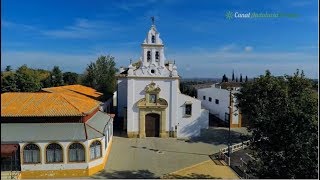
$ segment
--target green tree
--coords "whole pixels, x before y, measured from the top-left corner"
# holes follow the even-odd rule
[[[278,77],[273,77],[269,71],[255,80],[244,84],[239,94],[236,94],[239,103],[238,105],[244,115],[249,121],[248,129],[252,132],[252,140],[251,147],[254,151],[253,155],[256,160],[249,163],[250,172],[255,176],[261,178],[300,178],[307,178],[316,179],[318,171],[318,114],[318,97],[316,93],[312,91],[311,82],[304,77],[304,75],[298,71],[292,76]]]
[[[97,73],[96,68],[96,64],[93,62],[91,62],[87,67],[84,74],[82,78],[82,84],[95,88],[97,88],[96,75]]]
[[[1,79],[2,79],[1,84],[1,91],[4,92],[16,92],[20,91],[17,86],[17,79],[14,73],[9,73],[11,74],[3,75]]]
[[[78,83],[78,79],[79,77],[77,73],[71,72],[66,72],[64,73],[63,74],[63,80],[65,85],[71,85],[76,84]]]
[[[248,81],[248,77],[246,75],[245,80],[246,83]]]
[[[64,84],[63,81],[63,76],[62,72],[59,67],[60,66],[54,66],[54,67],[51,73],[51,85],[55,87],[58,86],[62,86]]]
[[[114,57],[113,57],[109,55],[107,56],[99,56],[95,63],[91,62],[86,69],[83,80],[83,84],[86,85],[90,86],[96,89],[104,94],[104,99],[107,99],[112,96],[115,90],[116,86],[116,80],[115,75],[117,71]]]
[[[228,79],[226,75],[224,74],[222,78],[222,82],[228,82]]]
[[[233,69],[232,76],[232,81],[236,80],[235,79],[234,71]]]
[[[8,65],[7,67],[6,65],[5,71],[10,72],[8,71],[12,71],[12,69],[10,65]]]
[[[36,92],[40,90],[41,88],[41,84],[40,79],[37,72],[34,70],[27,67],[27,65],[22,65],[24,66],[19,67],[16,72],[15,75],[16,79],[16,83],[18,88],[21,92]]]
[[[242,74],[240,74],[240,82],[243,82]]]

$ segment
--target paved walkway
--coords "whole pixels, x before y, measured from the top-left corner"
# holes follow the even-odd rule
[[[212,160],[208,160],[198,164],[182,169],[164,176],[163,178],[168,179],[215,179],[219,178],[224,179],[240,179],[237,175],[229,166],[223,165],[219,165],[215,164]]]
[[[209,155],[216,153],[222,148],[226,147],[228,130],[225,128],[212,128],[203,132],[201,138],[195,138],[188,140],[181,140],[174,138],[126,138],[114,136],[112,148],[107,162],[105,170],[92,176],[92,178],[159,178],[166,174],[209,160],[210,160]],[[232,131],[231,136],[235,143],[240,141],[239,138],[238,128],[236,131]]]

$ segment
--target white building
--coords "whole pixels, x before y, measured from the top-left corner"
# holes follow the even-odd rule
[[[186,137],[199,136],[201,128],[208,128],[208,111],[201,108],[201,101],[187,95],[181,94],[179,87],[179,78],[177,67],[174,63],[167,61],[164,52],[164,45],[156,28],[153,24],[141,46],[141,57],[137,64],[130,64],[128,68],[121,68],[118,77],[117,101],[118,111],[118,117],[123,117],[125,128],[129,137]]]
[[[222,120],[228,123],[230,118],[230,126],[233,127],[241,127],[242,123],[242,117],[241,113],[237,107],[236,108],[237,102],[237,100],[234,94],[237,93],[240,87],[240,83],[231,82],[229,83],[225,83],[217,84],[213,85],[209,88],[198,89],[197,91],[198,99],[202,101],[201,102],[202,107],[208,110],[210,114],[212,114]]]
[[[101,108],[101,102],[97,100],[102,94],[91,88],[79,85],[69,85],[65,86],[46,88],[42,89],[42,92],[7,92],[1,94],[1,172],[10,173],[14,178],[29,179],[65,178],[86,177],[90,176],[104,169],[111,149],[113,136],[113,114],[108,114],[100,110]]]

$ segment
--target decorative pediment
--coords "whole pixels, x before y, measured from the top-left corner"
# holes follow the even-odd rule
[[[151,82],[150,84],[145,87],[145,92],[148,93],[158,93],[162,90],[158,87],[156,87],[156,84],[154,82]]]
[[[162,98],[159,98],[157,102],[158,103],[150,103],[145,99],[147,98],[143,98],[141,99],[137,102],[137,106],[140,108],[167,108],[168,106],[168,104],[166,100]]]

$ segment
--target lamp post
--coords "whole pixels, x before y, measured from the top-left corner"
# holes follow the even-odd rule
[[[230,98],[229,107],[229,122],[228,120],[229,126],[228,141],[228,152],[229,164],[230,166],[230,156],[231,152],[230,154],[231,138],[231,125],[232,109],[232,88],[228,88],[229,94],[229,100]]]

